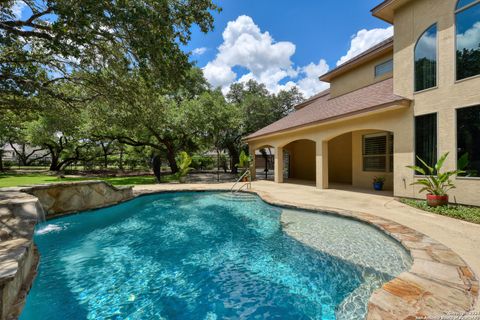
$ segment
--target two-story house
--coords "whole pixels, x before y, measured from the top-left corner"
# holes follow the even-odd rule
[[[394,37],[386,40],[322,76],[320,80],[330,83],[330,89],[320,93],[297,106],[295,112],[247,137],[251,154],[262,147],[275,148],[275,182],[280,183],[286,181],[312,181],[318,188],[341,187],[347,185],[362,188],[371,188],[373,177],[380,176],[386,177],[386,188],[392,190],[395,196],[424,198],[418,187],[410,185],[417,177],[407,165],[420,164],[417,156],[432,166],[442,154],[449,153],[444,169],[456,169],[460,158],[467,159],[466,173],[455,178],[456,189],[449,191],[451,201],[480,206],[480,0],[385,0],[371,11],[373,15],[394,25]]]

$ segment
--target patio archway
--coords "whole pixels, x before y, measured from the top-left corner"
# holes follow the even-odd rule
[[[273,181],[275,172],[275,147],[268,145],[264,145],[259,147],[254,150],[254,173],[255,171],[254,180],[266,180]]]
[[[296,140],[289,143],[283,147],[283,177],[285,182],[308,184],[314,184],[316,180],[316,142],[308,139],[299,139],[301,140]]]

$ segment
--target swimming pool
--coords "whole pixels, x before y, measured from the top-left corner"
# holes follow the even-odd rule
[[[399,244],[371,226],[356,221],[324,214],[325,231],[321,236],[326,250],[319,251],[304,245],[283,233],[280,221],[282,208],[269,205],[256,196],[245,197],[242,201],[232,201],[226,194],[210,192],[185,192],[143,196],[116,206],[55,219],[37,228],[35,239],[41,254],[39,273],[29,294],[21,319],[291,319],[357,319],[365,314],[368,298],[374,290],[403,271],[409,269],[411,261],[406,251]]]

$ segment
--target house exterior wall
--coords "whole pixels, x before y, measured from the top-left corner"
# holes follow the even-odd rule
[[[352,160],[352,133],[351,132],[344,134],[330,140],[328,144],[329,164],[328,168],[329,170],[329,183],[337,183],[352,184]]]
[[[414,115],[437,113],[438,133],[438,156],[447,152],[451,153],[445,163],[445,169],[450,170],[456,169],[457,150],[456,117],[456,109],[469,106],[480,105],[480,77],[478,76],[456,82],[456,71],[455,8],[458,0],[423,0],[421,1],[412,1],[395,11],[394,22],[395,27],[394,44],[394,93],[413,100],[412,106]],[[414,48],[419,37],[435,22],[438,30],[437,39],[437,87],[414,93]],[[457,188],[449,192],[454,201],[475,205],[480,205],[480,178],[462,178],[458,177],[455,182]],[[423,198],[424,195],[407,193],[398,195]],[[411,183],[414,178],[412,174],[407,176],[407,183]],[[414,159],[414,153],[408,163],[413,165]]]
[[[351,70],[344,74],[332,79],[330,89],[332,98],[351,92],[364,87],[387,79],[392,77],[392,72],[383,75],[375,78],[375,66],[393,58],[393,53],[389,52],[371,61],[361,65]]]
[[[361,138],[363,130],[389,131],[394,133],[394,174],[387,174],[386,188],[393,188],[394,195],[400,197],[425,198],[425,194],[419,194],[420,187],[410,185],[417,179],[412,170],[405,167],[415,163],[414,124],[415,116],[437,112],[437,147],[439,156],[447,152],[451,153],[444,165],[445,170],[456,170],[457,154],[456,109],[464,107],[480,105],[480,76],[456,81],[455,7],[458,0],[420,0],[409,2],[395,11],[394,18],[395,31],[394,38],[394,94],[413,100],[410,107],[364,115],[353,119],[337,120],[328,124],[321,124],[301,129],[293,129],[267,137],[250,140],[248,144],[267,143],[275,146],[280,153],[287,143],[299,139],[310,139],[316,142],[316,183],[318,188],[328,188],[329,171],[336,159],[329,157],[329,140],[343,134],[352,131],[352,185],[357,186],[371,187],[371,179],[379,173],[363,172],[361,154]],[[438,25],[437,45],[438,59],[437,87],[414,93],[414,48],[419,37],[434,23]],[[332,97],[346,93],[375,82],[374,75],[374,68],[378,63],[388,60],[389,56],[385,56],[349,71],[332,80],[331,85]],[[450,191],[451,201],[471,205],[480,206],[480,178],[468,178],[456,177],[454,182],[457,188]],[[282,182],[281,176],[275,181]],[[280,160],[276,160],[278,165],[282,165]]]

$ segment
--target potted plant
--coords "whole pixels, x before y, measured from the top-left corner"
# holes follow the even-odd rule
[[[184,151],[180,153],[178,161],[178,168],[179,170],[177,174],[177,177],[180,183],[184,183],[186,182],[186,178],[188,174],[191,170],[194,170],[190,166],[192,162],[192,158]]]
[[[240,175],[242,175],[249,169],[251,161],[251,157],[248,155],[242,150],[239,156],[239,162],[237,165],[237,167],[241,169],[240,171]],[[249,177],[246,174],[243,178],[243,182],[247,182]]]
[[[374,190],[379,191],[383,190],[383,188],[386,178],[382,176],[378,177],[374,177],[373,180],[373,184]]]
[[[423,186],[419,192],[427,191],[427,205],[434,207],[448,205],[449,199],[447,192],[456,187],[450,178],[454,176],[465,172],[461,170],[455,170],[440,172],[449,153],[448,152],[443,155],[440,158],[434,166],[435,167],[428,166],[425,161],[417,157],[422,164],[428,171],[421,167],[417,166],[409,166],[407,167],[424,176],[411,184],[412,185],[418,185]]]

